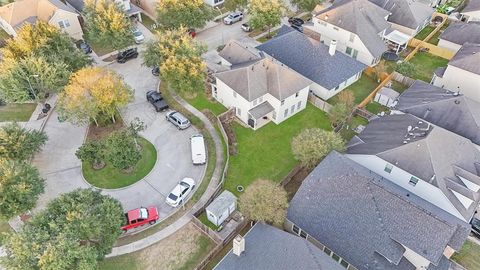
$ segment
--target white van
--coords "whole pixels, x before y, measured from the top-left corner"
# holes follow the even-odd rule
[[[199,134],[198,134],[191,136],[190,140],[191,142],[191,149],[192,161],[194,165],[205,164],[206,162],[206,152],[204,139],[203,135]]]

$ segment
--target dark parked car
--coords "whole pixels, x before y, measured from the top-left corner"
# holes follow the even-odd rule
[[[296,25],[292,24],[291,27],[296,30],[302,33],[303,33],[303,26],[299,25]]]
[[[152,104],[157,112],[163,111],[169,108],[168,104],[165,101],[159,92],[152,90],[151,90],[146,93],[146,95],[147,101]]]
[[[76,43],[76,44],[78,48],[86,54],[88,54],[92,53],[92,49],[85,41],[81,40]]]
[[[138,54],[137,48],[131,48],[124,51],[118,53],[117,58],[117,62],[120,63],[124,63],[128,60],[133,58],[137,58],[139,53]]]
[[[159,66],[156,66],[152,68],[152,74],[155,76],[159,76],[160,73]]]
[[[302,19],[293,17],[290,17],[288,20],[288,21],[291,25],[291,26],[295,25],[297,26],[301,26],[305,23],[304,22]]]
[[[474,217],[471,221],[472,231],[476,237],[480,238],[480,219],[478,219]]]

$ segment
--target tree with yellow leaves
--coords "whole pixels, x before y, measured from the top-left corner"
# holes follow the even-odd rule
[[[168,82],[173,89],[177,91],[181,91],[189,93],[194,93],[205,87],[206,67],[201,57],[206,50],[205,46],[195,41],[191,36],[187,34],[185,28],[182,27],[176,30],[169,30],[161,31],[156,34],[156,39],[147,43],[147,49],[143,55],[145,64],[150,67],[160,66],[160,76],[162,80]]]
[[[208,21],[214,18],[213,10],[205,4],[203,0],[162,0],[158,2],[157,11],[158,16],[157,20],[164,28],[169,29],[178,28],[182,26],[189,28],[201,28],[205,26],[207,21]]]
[[[78,71],[72,75],[69,83],[64,90],[59,96],[58,105],[58,110],[61,117],[75,124],[87,124],[93,121],[98,126],[99,120],[111,119],[114,123],[117,109],[124,106],[133,99],[133,91],[122,79],[122,78],[112,71],[98,67],[90,67]]]
[[[255,29],[261,29],[268,28],[269,34],[270,36],[270,29],[276,25],[280,24],[282,16],[285,10],[285,6],[281,0],[250,0],[249,4],[249,8],[251,16],[250,22],[251,26]]]

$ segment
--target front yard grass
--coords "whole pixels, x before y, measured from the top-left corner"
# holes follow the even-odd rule
[[[459,252],[457,252],[453,255],[451,259],[464,267],[469,270],[480,270],[480,262],[479,258],[480,252],[480,245],[478,245],[468,240],[464,243],[464,244]]]
[[[263,43],[267,41],[276,36],[279,30],[279,29],[275,30],[270,32],[272,33],[268,34],[267,34],[262,37],[258,38],[257,41]]]
[[[85,161],[82,165],[82,170],[85,180],[96,187],[111,189],[124,187],[132,184],[142,179],[151,171],[155,164],[157,157],[157,153],[154,146],[144,138],[138,138],[138,142],[142,147],[142,157],[136,165],[132,173],[125,173],[120,170],[115,168],[108,163],[103,169],[98,170],[94,170],[90,164]]]
[[[111,46],[101,46],[100,44],[89,41],[88,42],[88,43],[97,56],[101,57],[102,56],[112,52],[116,50]]]
[[[347,89],[351,91],[354,95],[355,99],[355,104],[358,104],[362,102],[378,85],[378,83],[372,78],[363,73],[360,79],[356,82],[346,88]],[[335,96],[330,99],[327,102],[331,104],[331,105],[335,105],[338,101],[338,96]]]
[[[237,138],[238,146],[238,154],[230,157],[230,162],[224,188],[239,196],[239,192],[236,189],[237,185],[241,185],[246,188],[250,183],[259,178],[263,178],[271,180],[275,182],[279,182],[295,167],[298,162],[294,158],[291,149],[291,142],[292,138],[306,128],[318,127],[327,130],[331,130],[330,123],[327,114],[308,103],[305,109],[278,125],[271,123],[255,131],[251,129],[234,122],[233,129]]]
[[[415,65],[416,69],[415,76],[414,74],[413,79],[417,79],[422,80],[428,83],[430,83],[433,73],[437,68],[447,66],[449,60],[442,58],[426,52],[417,52],[413,58],[409,62]]]
[[[36,103],[11,103],[9,104],[0,106],[0,122],[14,121],[17,122],[25,122],[29,120],[31,116],[37,105]]]
[[[432,26],[428,25],[418,33],[417,34],[415,37],[416,39],[423,40],[437,27]]]
[[[200,111],[207,109],[209,110],[217,116],[226,111],[227,111],[227,108],[226,108],[220,103],[214,100],[209,100],[204,92],[200,92],[202,93],[199,93],[193,98],[186,97],[185,95],[181,95],[187,102]]]

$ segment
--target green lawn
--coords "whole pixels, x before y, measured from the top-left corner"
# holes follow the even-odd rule
[[[464,267],[469,270],[480,270],[480,246],[472,242],[467,240],[462,247],[460,251],[454,254],[451,259]]]
[[[306,128],[318,127],[327,130],[331,130],[330,122],[326,114],[309,103],[305,109],[278,125],[271,123],[255,131],[249,128],[246,128],[237,123],[233,123],[233,129],[236,135],[238,144],[238,155],[230,157],[230,163],[224,188],[238,195],[236,188],[237,185],[247,186],[253,181],[259,178],[264,178],[279,182],[294,168],[297,163],[291,151],[291,142],[292,138]]]
[[[352,117],[345,127],[341,131],[340,129],[340,134],[345,141],[347,142],[356,134],[352,129],[356,128],[357,126],[362,125],[366,126],[368,123],[369,122],[365,119],[359,116],[356,116]],[[348,125],[348,129],[347,127]]]
[[[347,89],[351,90],[355,97],[355,103],[358,104],[364,100],[378,85],[379,84],[370,77],[363,73],[361,77],[358,81],[351,85],[346,88]],[[337,95],[329,99],[327,102],[333,105],[335,105],[338,101]]]
[[[208,220],[208,218],[206,214],[206,211],[203,211],[201,215],[197,217],[202,223],[206,225],[211,229],[215,231],[219,228],[219,227],[214,224]]]
[[[189,98],[182,95],[183,98],[194,107],[200,111],[202,111],[206,109],[208,109],[217,116],[228,110],[222,104],[216,101],[212,98],[212,100],[209,100],[206,96],[204,92],[200,92],[202,93],[197,94],[195,98]]]
[[[388,107],[382,105],[377,102],[371,101],[370,103],[365,106],[365,109],[374,114],[377,114],[383,111],[385,112],[389,110]]]
[[[447,66],[449,60],[430,54],[426,52],[417,52],[413,58],[409,62],[415,65],[416,69],[415,76],[413,76],[413,79],[417,79],[422,80],[429,83],[430,82],[434,72],[437,68]]]
[[[13,231],[10,226],[6,220],[0,219],[0,246],[2,245],[4,238],[5,238],[4,233],[8,233]]]
[[[142,24],[146,27],[151,31],[155,31],[155,28],[156,22],[153,20],[148,16],[142,13],[141,15],[142,17]]]
[[[141,264],[142,263],[138,261],[137,254],[135,253],[131,253],[129,254],[106,259],[104,260],[99,262],[98,265],[97,269],[104,270],[116,270],[120,269],[125,270],[139,270],[144,269]]]
[[[263,43],[269,40],[274,37],[278,33],[279,29],[278,30],[272,31],[271,32],[269,36],[268,34],[264,36],[257,39],[257,41]]]
[[[7,32],[0,28],[0,40],[4,40],[10,38],[10,36]]]
[[[428,25],[418,33],[415,37],[416,39],[423,40],[433,31],[436,27],[435,27]]]
[[[207,236],[203,235],[201,235],[196,241],[197,246],[195,251],[182,266],[177,269],[180,270],[189,270],[194,269],[197,264],[201,262],[207,255],[213,247],[213,243]]]
[[[408,89],[408,86],[392,80],[391,82],[392,82],[391,88],[395,90],[396,91],[401,94],[402,93],[407,89]]]
[[[449,23],[445,23],[430,39],[428,42],[429,43],[435,45],[437,45],[439,41],[439,37],[447,27],[448,27]]]
[[[1,106],[0,107],[0,122],[13,121],[21,122],[25,122],[29,120],[31,116],[37,105],[36,103],[13,103]]]
[[[89,41],[88,42],[92,49],[98,57],[105,55],[114,51],[116,50],[113,47],[109,46],[101,46],[100,44]]]
[[[134,171],[130,174],[126,174],[108,164],[102,170],[94,170],[90,164],[83,163],[82,169],[84,177],[88,182],[96,187],[112,189],[124,187],[132,184],[142,179],[151,171],[155,164],[157,157],[157,152],[154,146],[144,138],[139,138],[138,141],[142,148],[142,157],[136,166]]]

